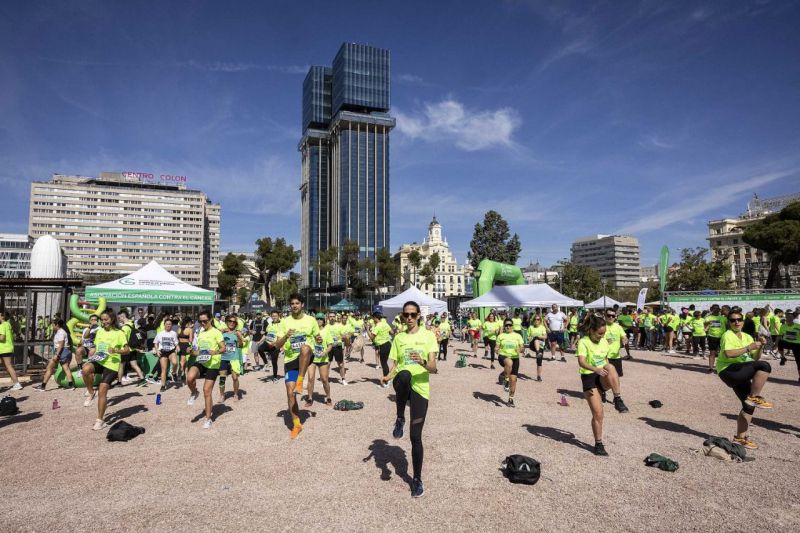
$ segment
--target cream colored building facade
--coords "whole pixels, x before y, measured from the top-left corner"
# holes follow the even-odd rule
[[[31,185],[28,234],[35,238],[48,234],[58,240],[67,257],[68,275],[105,274],[122,276],[136,270],[154,259],[172,274],[190,284],[216,289],[218,285],[216,274],[219,268],[220,222],[220,206],[211,202],[202,191],[186,189],[185,177],[147,174],[136,172],[102,172],[99,177],[54,174],[50,182],[34,181]]]
[[[769,214],[777,212],[790,203],[800,200],[800,192],[775,198],[761,199],[756,195],[748,203],[746,211],[740,217],[712,220],[708,222],[708,240],[712,260],[721,259],[726,259],[730,262],[731,274],[736,289],[764,289],[769,268],[769,255],[745,243],[742,238],[744,232],[748,227],[762,219]]]
[[[400,257],[401,287],[404,289],[413,284],[426,294],[438,299],[444,299],[450,296],[461,296],[467,294],[467,285],[471,283],[472,268],[469,264],[463,265],[458,263],[455,257],[450,251],[449,246],[442,233],[442,228],[435,216],[428,226],[428,235],[421,245],[416,243],[402,245],[399,251]],[[421,267],[425,265],[434,253],[439,254],[440,262],[435,275],[435,283],[431,285],[421,283],[422,276],[414,270],[409,260],[409,256],[414,250],[418,251],[421,257]]]

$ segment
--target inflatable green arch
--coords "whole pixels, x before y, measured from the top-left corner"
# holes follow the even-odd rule
[[[473,272],[473,297],[477,298],[490,291],[492,287],[498,284],[503,285],[523,285],[526,283],[524,277],[520,268],[515,265],[505,264],[487,259],[483,259],[478,265],[478,269]],[[479,308],[478,312],[481,320],[485,320],[488,313],[487,308]]]

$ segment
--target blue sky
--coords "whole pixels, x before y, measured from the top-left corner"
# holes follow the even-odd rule
[[[392,51],[392,107],[399,124],[392,134],[391,171],[392,247],[423,238],[434,211],[459,261],[464,261],[474,225],[488,208],[500,211],[523,240],[522,264],[531,259],[549,264],[568,256],[571,240],[588,234],[628,232],[640,238],[643,265],[655,264],[662,243],[673,249],[705,244],[706,220],[739,214],[754,192],[763,197],[800,192],[800,5],[789,1],[674,2],[652,1],[565,2],[528,1],[352,2],[203,2],[58,2],[10,0],[0,3],[0,232],[26,232],[30,183],[57,172],[95,175],[104,170],[186,175],[192,187],[206,191],[223,208],[222,249],[248,250],[259,236],[282,236],[299,243],[299,152],[302,80],[309,64],[329,64],[343,41],[369,43]]]

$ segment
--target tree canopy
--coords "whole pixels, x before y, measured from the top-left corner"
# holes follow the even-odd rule
[[[745,231],[742,238],[744,242],[769,254],[770,260],[770,269],[765,288],[790,288],[791,280],[787,273],[785,281],[780,275],[780,266],[786,266],[800,262],[800,201],[789,204],[778,213],[770,215],[748,227]]]
[[[286,242],[284,238],[278,238],[274,240],[269,237],[257,239],[256,244],[257,248],[255,252],[255,263],[260,275],[259,281],[263,283],[266,296],[266,301],[270,302],[272,298],[271,287],[272,282],[278,273],[285,273],[291,270],[296,264],[300,257],[300,252],[294,250],[294,247]]]
[[[561,271],[554,282],[554,286],[563,294],[572,298],[590,302],[602,296],[603,292],[603,287],[599,273],[591,267],[567,261],[561,263]]]
[[[399,276],[399,259],[392,256],[388,249],[384,248],[379,248],[376,253],[377,283],[378,287],[386,287],[395,285]]]
[[[696,248],[685,248],[681,250],[681,261],[677,266],[670,269],[667,276],[666,291],[700,291],[708,289],[713,290],[722,290],[731,288],[730,268],[725,259],[717,259],[710,262],[706,261],[705,257],[708,252],[706,248],[700,247]]]
[[[511,236],[509,226],[502,216],[494,210],[490,210],[485,214],[483,224],[476,223],[468,254],[468,258],[473,268],[477,269],[481,260],[488,259],[509,264],[516,264],[521,251],[521,245],[519,237],[516,233]]]
[[[230,301],[234,293],[236,284],[240,276],[245,272],[245,268],[244,264],[245,256],[229,253],[223,258],[222,265],[222,269],[218,274],[218,291],[221,298]]]

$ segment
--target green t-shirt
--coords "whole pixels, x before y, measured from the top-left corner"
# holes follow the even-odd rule
[[[207,330],[201,329],[197,336],[197,349],[198,353],[196,361],[200,363],[207,368],[212,369],[219,369],[222,358],[222,354],[210,354],[210,352],[220,350],[219,344],[225,340],[221,331],[213,327]]]
[[[385,319],[381,319],[378,323],[373,326],[371,330],[374,336],[373,343],[376,346],[380,346],[390,341],[391,332],[391,328]]]
[[[782,324],[779,331],[780,331],[781,339],[786,342],[794,344],[800,344],[800,325],[796,324]]]
[[[607,363],[608,353],[610,348],[605,338],[601,338],[598,343],[592,342],[591,338],[587,335],[580,339],[577,346],[577,357],[584,357],[588,364],[595,367],[605,367]],[[579,366],[579,374],[591,375],[593,372],[584,368]]]
[[[308,345],[313,348],[315,342],[314,338],[319,334],[319,329],[318,324],[315,318],[304,313],[298,320],[291,315],[283,319],[280,324],[279,337],[283,337],[290,330],[294,330],[293,336],[287,338],[283,347],[284,351],[284,363],[289,363],[299,358],[302,345]]]
[[[349,323],[343,324],[340,321],[337,325],[336,330],[340,339],[340,341],[344,339],[348,339],[353,336],[354,332],[353,327]]]
[[[654,315],[647,313],[648,314],[643,314],[641,318],[641,322],[644,328],[647,329],[654,329]]]
[[[748,351],[737,357],[727,357],[725,354],[726,350],[731,350],[744,348],[753,343],[753,338],[747,333],[741,332],[741,338],[735,334],[731,329],[723,334],[720,343],[720,349],[716,363],[716,369],[718,374],[725,370],[729,366],[735,363],[744,363],[754,360]]]
[[[528,335],[529,339],[539,338],[544,339],[547,337],[547,332],[545,326],[540,324],[539,326],[532,325],[528,327]]]
[[[14,345],[13,334],[10,322],[5,319],[1,325],[0,323],[0,335],[3,335],[5,340],[0,343],[0,354],[12,354],[14,351]]]
[[[484,322],[482,326],[483,334],[486,337],[490,340],[496,340],[501,329],[502,325],[499,321],[495,320],[494,322],[488,321]]]
[[[445,339],[449,339],[452,329],[451,325],[449,321],[445,320],[440,323],[439,328],[442,334],[444,340]]]
[[[279,336],[280,323],[274,323],[268,325],[265,332],[265,339],[268,344],[272,344],[276,341]]]
[[[96,350],[94,356],[90,358],[90,361],[95,361],[104,367],[115,372],[119,370],[121,359],[121,353],[109,353],[109,349],[113,348],[118,350],[123,348],[127,343],[127,339],[125,333],[118,329],[105,330],[104,328],[99,328],[95,335],[95,342]]]
[[[351,317],[348,322],[349,326],[351,327],[354,335],[359,335],[364,328],[364,320],[357,320]]]
[[[626,336],[624,329],[618,323],[614,323],[606,326],[606,332],[604,337],[609,346],[608,357],[610,359],[620,359],[620,351],[622,342],[622,338]]]
[[[500,356],[507,357],[513,359],[519,358],[519,348],[524,346],[524,342],[521,335],[515,332],[510,333],[502,333],[497,336],[497,340],[498,352]]]
[[[673,329],[673,331],[677,331],[680,327],[681,323],[681,319],[679,315],[670,315],[670,317],[669,321],[667,325]]]
[[[481,323],[480,319],[475,318],[477,319],[472,319],[468,320],[468,324],[471,329],[480,329],[481,325]]]
[[[578,330],[578,319],[577,315],[573,315],[569,317],[568,324],[568,332],[571,333],[576,333]]]
[[[627,329],[632,327],[633,325],[633,319],[631,315],[627,314],[622,314],[618,316],[618,321],[623,327]]]
[[[315,340],[313,347],[313,356],[312,363],[324,364],[329,362],[329,352],[326,351],[333,341],[332,325],[326,325],[321,329],[319,334],[323,342],[318,344]]]
[[[705,337],[706,335],[705,325],[705,321],[702,317],[700,318],[693,318],[690,323],[690,326],[692,330],[692,335],[696,337]]]
[[[409,354],[416,353],[424,360],[429,360],[438,354],[439,347],[435,335],[429,330],[422,328],[418,328],[417,332],[413,334],[402,332],[396,335],[392,343],[389,359],[395,361],[397,372],[407,370],[411,375],[411,383],[412,389],[425,399],[430,399],[429,376],[428,370],[411,359]]]
[[[773,313],[770,313],[769,318],[770,327],[770,331],[771,335],[778,335],[780,331],[781,324],[781,320],[779,316]]]
[[[512,327],[513,331],[518,332],[518,333],[522,331],[522,319],[517,317],[513,318],[512,317],[512,322],[513,326]]]
[[[712,337],[721,338],[726,329],[727,321],[726,316],[720,315],[708,315],[705,317],[705,321],[709,326],[707,330],[707,335]]]

